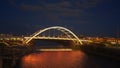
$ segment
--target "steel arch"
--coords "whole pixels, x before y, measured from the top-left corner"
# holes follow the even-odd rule
[[[78,42],[82,45],[83,44],[81,40],[70,30],[64,27],[58,26],[52,26],[54,27],[50,27],[37,31],[39,32],[35,32],[32,36],[31,34],[31,37],[25,40],[24,43],[26,44],[30,42],[33,38],[44,32],[48,30],[55,29],[60,31],[64,33],[70,38],[71,38],[70,34],[75,38],[76,38]]]

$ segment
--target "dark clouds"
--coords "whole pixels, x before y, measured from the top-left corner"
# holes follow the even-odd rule
[[[57,2],[54,2],[54,0],[51,0],[51,2],[47,2],[47,0],[42,0],[44,1],[40,0],[9,0],[10,3],[15,6],[22,8],[26,8],[26,11],[28,8],[29,10],[31,6],[31,10],[41,10],[45,9],[56,10],[61,10],[70,9],[68,10],[73,9],[83,9],[96,6],[98,4],[104,1],[105,0],[59,0],[61,1],[57,0]]]
[[[83,18],[85,15],[88,16],[91,14],[88,14],[85,10],[89,8],[94,7],[98,4],[103,2],[103,0],[62,0],[54,1],[56,0],[51,0],[51,2],[49,2],[46,0],[34,0],[34,3],[33,0],[27,0],[29,1],[23,0],[9,0],[10,3],[14,6],[24,11],[31,11],[36,12],[36,11],[38,12],[39,11],[43,13],[46,19],[47,19],[52,22],[74,22],[78,23],[79,21],[79,23],[85,19],[80,17],[82,16]],[[74,21],[70,18],[77,18],[75,19],[74,20]],[[67,21],[67,19],[71,20],[72,21]]]

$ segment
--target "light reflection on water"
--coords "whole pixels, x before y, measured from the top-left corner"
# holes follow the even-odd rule
[[[65,51],[61,51],[63,52],[57,51],[53,52],[47,52],[33,53],[29,55],[23,57],[22,60],[21,64],[22,68],[94,68],[91,66],[93,66],[88,59],[88,58],[83,52],[79,51],[67,51],[69,52]]]

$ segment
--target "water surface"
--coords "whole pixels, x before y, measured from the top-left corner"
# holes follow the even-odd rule
[[[54,51],[52,52],[45,52],[35,53],[28,55],[24,57],[23,56],[22,63],[22,68],[89,68],[90,65],[91,67],[92,68],[92,64],[93,65],[88,59],[88,58],[83,52],[79,51]]]

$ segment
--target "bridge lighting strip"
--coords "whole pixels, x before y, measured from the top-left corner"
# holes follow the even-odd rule
[[[72,51],[72,49],[37,49],[37,51]]]

